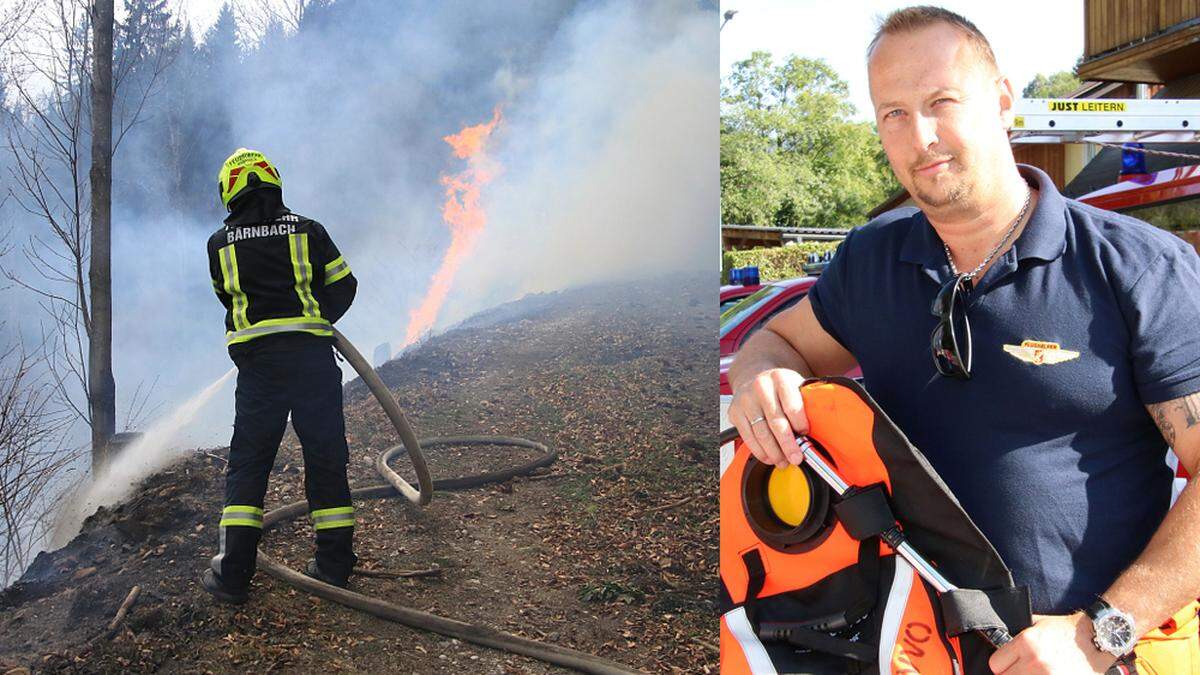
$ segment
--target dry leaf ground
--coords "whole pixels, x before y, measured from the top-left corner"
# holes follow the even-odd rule
[[[715,672],[717,531],[715,430],[717,397],[715,315],[707,274],[646,283],[606,285],[535,296],[485,313],[384,365],[379,372],[422,436],[489,433],[527,437],[556,449],[560,460],[541,475],[465,491],[440,493],[422,510],[395,499],[358,502],[356,546],[363,568],[391,571],[441,569],[437,575],[400,579],[355,576],[352,588],[397,603],[584,650],[651,672]],[[0,670],[20,666],[51,672],[563,672],[540,662],[393,624],[307,595],[260,573],[250,603],[237,609],[216,604],[198,587],[197,576],[215,549],[223,467],[221,460],[201,454],[149,479],[132,501],[94,516],[68,548],[40,556],[21,581],[0,595]],[[383,414],[360,381],[345,388],[352,486],[379,484],[371,463],[397,439]],[[529,454],[497,446],[437,449],[428,456],[435,478],[502,467]],[[278,455],[266,508],[301,499],[303,470],[297,441],[290,431]],[[299,519],[266,533],[264,549],[299,570],[311,553],[311,528]],[[140,583],[142,594],[114,641],[95,641],[131,587]]]

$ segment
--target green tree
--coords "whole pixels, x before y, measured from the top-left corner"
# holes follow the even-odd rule
[[[233,8],[229,2],[225,2],[220,9],[216,20],[206,32],[203,38],[203,45],[200,51],[203,59],[211,68],[226,68],[231,69],[240,57],[240,48],[238,40],[237,25]]]
[[[1022,92],[1023,98],[1062,98],[1067,96],[1081,85],[1081,81],[1070,71],[1060,71],[1049,76],[1045,76],[1039,73],[1027,84]]]
[[[897,187],[871,124],[851,120],[855,108],[848,102],[848,85],[823,61],[794,56],[777,65],[768,52],[759,51],[734,65],[722,88],[721,151],[722,218],[725,223],[792,226],[848,227],[861,223],[869,211]]]

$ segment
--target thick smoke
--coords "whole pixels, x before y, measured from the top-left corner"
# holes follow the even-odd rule
[[[464,168],[441,138],[490,119],[499,104],[504,117],[488,150],[500,171],[482,194],[488,225],[450,290],[434,332],[481,310],[532,293],[593,282],[716,267],[718,204],[718,22],[713,4],[685,0],[515,3],[438,2],[397,3],[380,0],[341,0],[322,10],[295,34],[270,40],[249,56],[219,59],[208,77],[175,77],[148,104],[146,121],[122,141],[114,163],[114,349],[119,421],[137,386],[154,385],[150,418],[164,418],[221,377],[231,367],[223,343],[223,311],[211,290],[204,243],[225,216],[216,197],[215,174],[225,156],[239,145],[261,150],[282,169],[285,201],[293,210],[324,223],[359,279],[359,298],[338,327],[368,356],[383,341],[398,348],[411,312],[420,302],[451,238],[439,212],[444,198],[440,177]],[[233,418],[232,386],[226,385],[186,428],[155,428],[155,443],[187,447],[225,445]],[[160,132],[174,105],[203,98],[202,117],[186,120],[187,137],[170,137]],[[4,316],[31,332],[36,309],[5,301]],[[202,169],[189,173],[163,171],[164,157],[183,158]],[[197,64],[181,59],[171,67],[185,73]]]
[[[462,274],[444,315],[447,322],[530,292],[552,290],[588,282],[634,277],[653,278],[665,272],[713,268],[718,205],[717,87],[712,74],[718,56],[711,15],[680,3],[645,5],[611,3],[576,14],[551,44],[541,69],[512,109],[496,155],[503,170],[483,196],[490,220],[474,258]],[[662,296],[669,302],[670,288]]]
[[[274,55],[232,78],[225,109],[234,144],[261,149],[282,168],[288,206],[326,224],[360,281],[358,300],[338,327],[368,355],[379,342],[397,343],[450,239],[439,211],[443,198],[438,176],[462,169],[441,138],[466,126],[487,121],[498,103],[506,116],[490,151],[501,171],[482,196],[490,220],[477,248],[458,274],[435,330],[480,310],[533,292],[565,288],[582,283],[706,267],[715,248],[718,194],[716,38],[713,13],[683,0],[650,5],[629,1],[522,7],[443,3],[416,8],[398,3],[341,3],[334,21],[290,37]],[[158,395],[165,401],[182,400],[221,375],[228,367],[221,340],[221,310],[208,286],[203,242],[223,217],[214,195],[212,209],[189,222],[143,222],[143,216],[118,211],[118,223],[135,224],[117,241],[118,298],[116,367],[119,384],[158,379]],[[225,444],[232,415],[231,392],[224,393],[202,417],[202,427],[185,441]]]

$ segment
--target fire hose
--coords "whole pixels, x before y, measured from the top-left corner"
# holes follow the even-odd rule
[[[418,439],[395,399],[374,370],[345,336],[335,329],[335,346],[358,373],[380,404],[399,435],[401,442],[378,455],[375,468],[388,483],[351,490],[352,497],[359,500],[402,496],[415,505],[423,506],[429,503],[435,490],[465,489],[507,480],[553,463],[558,455],[542,444],[522,438],[498,436],[455,436]],[[266,555],[260,548],[258,552],[258,565],[272,576],[316,596],[398,623],[465,641],[526,656],[583,672],[604,675],[625,675],[638,672],[613,661],[558,645],[540,642],[487,627],[440,616],[421,610],[388,602],[328,584],[295,571]],[[532,449],[543,453],[537,458],[515,467],[456,478],[433,480],[421,448],[464,445],[494,445]],[[264,531],[277,523],[308,513],[307,501],[300,500],[265,513],[263,520]],[[417,482],[415,487],[390,468],[387,463],[402,451],[406,451],[415,470]]]

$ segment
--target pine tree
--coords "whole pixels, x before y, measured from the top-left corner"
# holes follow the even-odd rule
[[[132,69],[144,69],[147,63],[152,63],[157,55],[164,53],[170,55],[176,47],[183,28],[173,18],[167,4],[168,0],[126,0],[124,4],[126,12],[126,20],[117,24],[114,48],[114,62],[119,66],[124,65]]]
[[[283,47],[287,40],[288,36],[284,26],[280,21],[272,18],[268,23],[258,44],[258,53],[262,54],[266,54],[268,59],[271,58],[271,54]]]
[[[172,208],[181,212],[193,211],[199,202],[199,195],[194,182],[199,151],[192,134],[202,121],[205,113],[200,104],[200,97],[196,89],[196,83],[202,72],[198,46],[190,26],[185,26],[175,46],[175,58],[165,83],[164,105],[166,110],[162,146],[164,157],[166,181],[165,189]]]
[[[239,59],[240,53],[236,18],[232,5],[227,1],[222,7],[215,22],[205,33],[200,51],[202,61],[210,68],[217,70],[234,66]]]
[[[238,28],[232,4],[226,2],[222,7],[214,24],[205,32],[202,43],[197,50],[197,76],[181,84],[189,89],[191,107],[185,118],[184,138],[198,145],[185,172],[185,178],[195,200],[192,205],[196,213],[212,212],[213,207],[215,176],[222,161],[234,149],[229,111],[229,99],[242,87],[247,86],[240,71],[241,51],[238,39]]]
[[[165,113],[167,101],[163,95],[176,57],[183,28],[172,16],[165,0],[125,0],[126,19],[116,25],[114,39],[114,123],[115,141],[119,150],[128,147],[129,152],[118,152],[114,160],[114,194],[116,202],[133,211],[142,212],[161,204],[158,194],[165,186],[165,176],[160,172],[139,171],[139,159],[148,154],[155,154],[153,149],[168,133]],[[138,122],[136,133],[131,126],[135,118]]]

